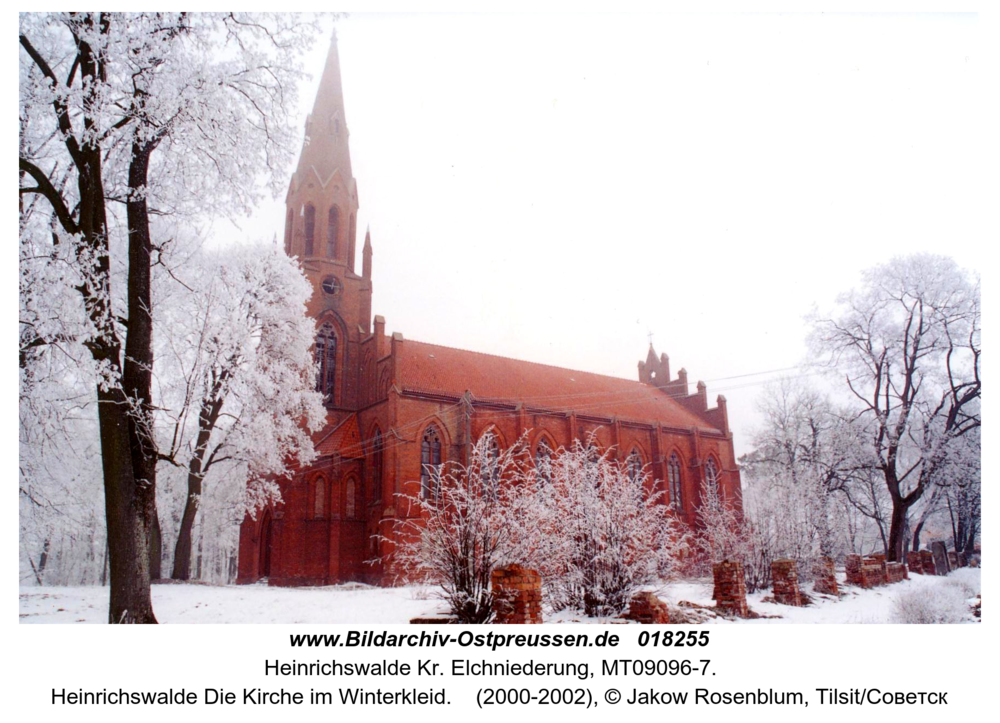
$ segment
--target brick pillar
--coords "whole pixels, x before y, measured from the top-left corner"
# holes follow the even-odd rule
[[[536,571],[528,569],[516,564],[512,564],[506,567],[495,569],[491,574],[491,587],[494,598],[494,624],[542,624],[541,607],[542,599],[540,575]]]
[[[668,606],[653,593],[649,592],[641,592],[634,595],[630,601],[628,612],[622,617],[643,624],[666,624],[670,623],[669,611]]]
[[[713,598],[716,602],[716,608],[726,613],[744,618],[749,617],[749,609],[746,599],[746,587],[742,564],[734,561],[723,561],[713,566],[714,590]]]
[[[836,576],[834,560],[827,558],[822,558],[814,564],[813,570],[815,579],[813,588],[815,592],[828,595],[839,596],[839,589]]]
[[[772,588],[776,603],[793,606],[802,606],[802,600],[798,584],[797,565],[796,561],[788,559],[772,561]]]
[[[860,555],[854,554],[850,554],[845,557],[845,567],[847,578],[847,584],[864,587],[864,580],[861,573],[862,563],[862,559]]]
[[[861,570],[863,581],[862,587],[867,588],[873,588],[887,584],[886,583],[885,563],[874,557],[866,557],[862,559]]]
[[[911,571],[922,575],[922,566],[919,552],[915,551],[910,551],[907,555],[907,561],[910,572]]]
[[[888,584],[888,576],[886,568],[886,558],[885,554],[874,554],[870,556],[874,560],[878,561],[881,567],[882,584]]]
[[[901,582],[907,578],[907,573],[906,566],[902,563],[891,562],[886,564],[887,572],[887,583],[890,584]]]
[[[919,553],[921,565],[921,572],[925,575],[935,575],[937,574],[933,558],[933,554],[928,550],[921,550]]]

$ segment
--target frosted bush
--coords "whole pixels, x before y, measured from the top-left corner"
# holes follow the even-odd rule
[[[949,584],[927,588],[906,590],[899,594],[893,604],[891,618],[894,622],[914,624],[961,623],[969,617],[970,609],[966,600],[967,596],[960,585]]]

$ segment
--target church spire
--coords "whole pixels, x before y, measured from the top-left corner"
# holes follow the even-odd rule
[[[345,266],[350,274],[354,272],[358,201],[357,186],[352,172],[336,33],[332,37],[313,108],[306,122],[304,140],[296,171],[291,180],[287,197],[286,244],[289,253],[304,259],[314,259]]]
[[[325,182],[334,171],[339,170],[344,179],[352,179],[352,173],[348,142],[348,137],[336,33],[333,33],[313,109],[307,119],[303,146],[298,165],[297,174],[301,176],[314,168],[320,183]]]

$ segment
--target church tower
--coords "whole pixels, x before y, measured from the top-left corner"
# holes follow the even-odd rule
[[[352,172],[336,35],[334,32],[312,112],[306,120],[304,140],[296,171],[291,179],[286,199],[284,246],[286,253],[298,258],[314,290],[307,309],[317,322],[316,355],[320,365],[317,387],[326,394],[326,404],[336,419],[357,408],[359,343],[371,334],[370,241],[368,245],[364,277],[355,273],[356,221],[359,207],[357,185]]]

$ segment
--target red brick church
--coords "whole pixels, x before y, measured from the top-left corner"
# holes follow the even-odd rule
[[[379,547],[376,534],[390,535],[398,513],[397,494],[420,495],[430,487],[432,466],[451,460],[464,461],[470,445],[489,432],[503,448],[528,431],[531,453],[536,459],[593,433],[599,446],[647,468],[682,521],[694,524],[702,480],[718,485],[725,499],[738,500],[740,479],[723,396],[710,408],[705,383],[698,382],[692,395],[684,368],[672,379],[668,357],[650,349],[635,381],[451,348],[405,338],[400,332],[386,335],[384,318],[372,315],[372,242],[367,233],[363,244],[360,276],[355,270],[358,190],[352,173],[336,39],[331,45],[296,172],[289,183],[284,237],[285,252],[298,257],[315,290],[308,310],[317,323],[318,388],[326,394],[327,425],[315,438],[318,457],[312,466],[281,482],[283,503],[244,520],[240,534],[238,583],[250,583],[265,578],[273,585],[322,585],[354,580],[380,583],[382,567],[365,562],[390,552]]]

